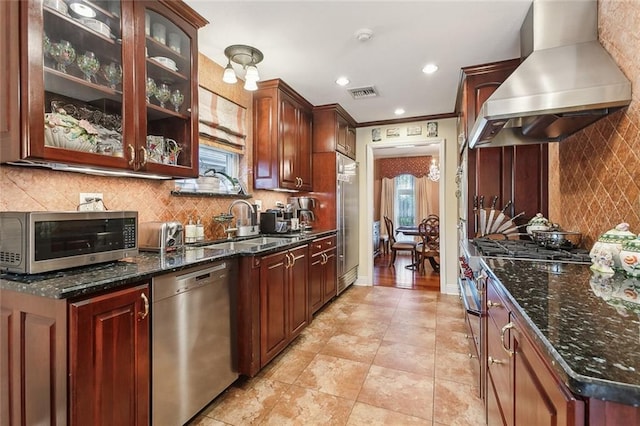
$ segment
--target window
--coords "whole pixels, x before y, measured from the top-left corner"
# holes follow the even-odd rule
[[[415,215],[416,208],[415,203],[415,177],[409,174],[404,174],[396,177],[395,180],[395,188],[396,198],[394,203],[395,207],[394,209],[396,217],[395,220],[396,226],[410,226],[416,224]]]
[[[217,172],[221,172],[233,177],[237,177],[238,163],[238,155],[230,152],[200,144],[199,151],[199,175],[202,176],[207,171],[213,169]]]

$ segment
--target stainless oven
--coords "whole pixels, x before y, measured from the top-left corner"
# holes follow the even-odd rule
[[[116,260],[138,254],[137,233],[138,213],[134,211],[94,211],[72,212],[0,212],[0,270],[13,273],[26,274],[33,274]]]

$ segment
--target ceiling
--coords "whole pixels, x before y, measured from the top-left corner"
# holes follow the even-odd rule
[[[188,4],[211,22],[199,31],[199,51],[223,66],[228,62],[222,51],[231,44],[246,44],[258,48],[264,55],[264,60],[258,64],[261,80],[281,78],[314,105],[340,103],[359,124],[388,120],[430,116],[454,112],[461,67],[519,57],[519,30],[532,0],[354,1],[221,1],[185,0]],[[355,100],[346,89],[373,85],[380,96]],[[355,34],[362,28],[372,29],[373,35],[368,41],[359,41]],[[440,68],[435,74],[427,75],[420,70],[428,63],[436,63]],[[349,77],[350,83],[343,88],[334,82],[341,76]],[[404,108],[405,114],[398,116],[394,115],[395,108]],[[237,74],[242,78],[245,73],[236,65]]]

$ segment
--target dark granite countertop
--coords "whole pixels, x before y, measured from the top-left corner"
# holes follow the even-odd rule
[[[617,402],[629,405],[640,405],[640,279],[628,278],[624,274],[604,275],[591,271],[588,265],[571,264],[554,262],[483,258],[486,264],[508,292],[507,296],[519,310],[520,315],[530,328],[530,334],[563,380],[576,395]]]
[[[29,275],[0,274],[0,290],[8,290],[56,299],[64,299],[87,295],[150,279],[154,276],[237,256],[263,255],[304,244],[317,238],[333,234],[336,230],[326,230],[286,236],[281,243],[269,244],[267,248],[259,249],[241,248],[232,250],[210,248],[206,245],[188,246],[169,253],[140,252],[138,256],[123,259],[118,261],[46,273]],[[223,243],[228,240],[220,240],[208,244]],[[280,234],[271,236],[285,237]],[[246,237],[236,241],[246,240]]]

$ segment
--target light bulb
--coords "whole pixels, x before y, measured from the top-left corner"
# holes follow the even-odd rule
[[[227,66],[225,68],[223,75],[223,82],[230,84],[234,84],[237,82],[237,78],[234,70],[229,62]]]
[[[254,65],[250,65],[246,67],[246,69],[245,80],[249,81],[250,80],[254,82],[256,82],[260,80],[260,79],[257,67]]]
[[[250,91],[254,91],[258,89],[258,87],[256,83],[256,81],[248,79],[245,80],[244,88],[245,90]]]

